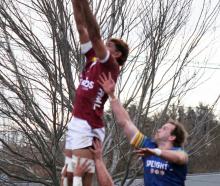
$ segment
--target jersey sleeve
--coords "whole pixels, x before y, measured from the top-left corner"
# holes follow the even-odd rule
[[[82,44],[81,45],[81,50],[82,54],[84,54],[86,58],[86,68],[88,68],[93,62],[97,62],[97,61],[103,65],[111,71],[115,72],[115,71],[118,67],[117,61],[116,63],[115,60],[112,55],[111,55],[109,50],[107,50],[106,55],[103,59],[99,59],[97,60],[96,54],[93,48],[92,43],[90,40],[89,42]],[[115,78],[114,80],[116,80]]]
[[[81,51],[83,55],[84,53],[86,60],[86,64],[85,68],[88,68],[92,63],[97,61],[96,54],[95,56],[95,51],[93,49],[91,41],[88,42],[83,44],[81,44]]]
[[[100,63],[107,63],[109,60],[110,56],[110,52],[111,51],[107,50],[107,53],[104,59],[100,59]]]
[[[92,44],[90,40],[89,42],[81,44],[81,50],[82,54],[86,54],[88,52],[92,49]]]
[[[110,72],[113,80],[116,82],[117,82],[117,79],[120,72],[120,68],[115,58],[109,53],[109,56],[106,62],[102,63],[104,62],[100,62],[100,64],[102,67],[104,73],[107,74]]]
[[[151,139],[144,135],[142,132],[138,131],[131,140],[130,143],[134,148],[142,148],[147,147],[151,148],[152,147],[152,143]]]

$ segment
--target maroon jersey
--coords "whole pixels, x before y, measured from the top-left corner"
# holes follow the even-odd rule
[[[96,57],[94,50],[92,48],[85,54],[86,58],[86,65],[80,77],[80,83],[76,91],[76,94],[73,111],[73,115],[78,118],[86,120],[92,128],[100,128],[104,126],[103,119],[102,120],[104,105],[108,97],[107,95],[97,81],[99,78],[99,76],[103,71],[107,76],[109,72],[110,72],[114,81],[116,82],[119,72],[119,66],[113,57],[110,54],[106,61],[101,63]]]

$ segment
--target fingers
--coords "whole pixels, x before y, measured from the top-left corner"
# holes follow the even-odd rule
[[[103,73],[102,72],[100,76],[99,74],[99,79],[96,81],[102,86],[103,86],[105,81],[107,80],[107,77],[104,72]]]
[[[114,80],[113,80],[110,72],[108,72],[108,81],[110,81],[114,86],[115,82]]]
[[[89,170],[89,168],[91,164],[89,162],[88,164],[88,159],[86,159],[81,166],[83,167],[81,168],[85,171],[83,172],[88,172]]]
[[[91,164],[92,163],[88,163],[88,160],[85,160],[82,165],[83,170],[86,172],[88,172],[90,169],[89,168]]]
[[[105,84],[103,83],[107,81],[114,82],[113,78],[112,80],[111,72],[108,72],[108,78],[106,75],[103,71],[99,76],[99,80],[97,82],[101,85]]]
[[[143,151],[139,149],[140,150],[135,150],[134,152],[138,154],[143,153]]]
[[[96,139],[93,139],[92,146],[93,144],[94,149],[97,149],[97,146]]]
[[[89,150],[94,154],[95,154],[97,149],[96,141],[97,140],[93,139],[92,144],[93,147],[89,147]]]
[[[100,140],[96,138],[93,140],[93,148],[88,149],[93,153],[93,156],[94,160],[101,159],[102,159],[102,144]]]
[[[102,82],[109,80],[108,79],[105,73],[103,71],[100,76],[99,77],[99,78],[101,81]]]
[[[145,156],[145,154],[143,153],[137,153],[138,156]]]
[[[102,146],[100,140],[96,138],[94,138],[92,144],[94,148],[94,149],[98,149]]]
[[[90,167],[91,163],[88,163],[88,159],[87,158],[84,162],[83,160],[83,163],[80,163],[81,158],[79,157],[77,161],[76,170],[75,171],[75,175],[80,176],[81,176],[85,173],[89,171],[90,171]]]
[[[77,161],[77,165],[81,165],[83,167],[87,164],[88,160],[87,158],[85,161],[84,160],[82,164],[80,164],[80,162],[81,158],[79,157]]]
[[[94,154],[95,152],[95,150],[91,147],[89,147],[89,151]]]
[[[101,145],[101,141],[99,139],[95,138],[93,141],[94,141],[94,145],[96,145],[96,147],[100,147]]]
[[[77,161],[76,167],[81,166],[80,163],[81,158],[79,157],[78,156]]]
[[[139,156],[145,156],[145,153],[143,151],[139,150],[135,150],[134,152]]]
[[[148,153],[148,149],[146,148],[139,148],[134,151],[134,152],[138,154],[139,156],[143,156],[147,154],[145,153]]]
[[[113,81],[111,74],[111,72],[108,72],[108,79],[112,81]]]
[[[98,80],[97,79],[97,83],[102,86],[103,86],[103,85],[102,81]]]

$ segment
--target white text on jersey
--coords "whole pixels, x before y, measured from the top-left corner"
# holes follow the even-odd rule
[[[94,82],[93,81],[89,81],[87,76],[85,80],[82,79],[80,82],[80,85],[87,89],[93,89],[94,85]]]
[[[96,98],[95,102],[93,106],[93,109],[94,111],[97,107],[100,108],[102,103],[102,99],[105,93],[104,93],[103,89],[99,88],[98,94]]]

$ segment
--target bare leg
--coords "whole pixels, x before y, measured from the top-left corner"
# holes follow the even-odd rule
[[[93,176],[95,174],[90,173],[86,173],[84,176],[83,181],[83,186],[92,186]]]
[[[67,172],[67,165],[65,165],[65,167],[63,171],[62,170],[62,174],[61,177],[62,175],[61,180],[61,186],[67,186],[65,185],[64,184],[64,179],[67,178],[68,182],[68,186],[72,186],[73,178],[73,173],[71,172]],[[66,149],[65,149],[64,153],[66,157],[72,158],[72,150]]]
[[[92,154],[89,150],[90,149],[79,149],[75,150],[65,149],[64,153],[66,157],[72,158],[72,155],[74,155],[78,157],[81,157],[89,159],[93,159],[93,155]],[[61,186],[64,186],[64,178],[67,177],[68,181],[68,186],[72,186],[73,178],[74,175],[73,172],[67,172],[67,166],[65,166],[63,173],[62,171]],[[93,174],[91,173],[86,173],[83,177],[83,186],[92,186],[92,184]]]
[[[74,150],[73,149],[72,154],[78,157],[81,157],[89,159],[93,159],[93,155],[90,151],[89,149],[76,149],[78,150]],[[83,178],[83,186],[92,186],[92,184],[93,174],[91,173],[86,173]]]

